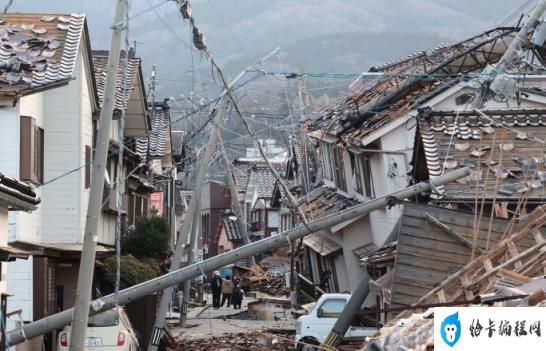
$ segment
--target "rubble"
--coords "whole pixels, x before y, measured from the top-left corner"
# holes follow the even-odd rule
[[[274,296],[281,296],[289,294],[289,290],[284,281],[284,274],[286,270],[279,267],[271,267],[270,269],[266,270],[259,265],[253,265],[249,267],[234,266],[233,270],[235,276],[238,276],[243,287],[248,286],[251,291],[256,291],[265,293]]]
[[[226,351],[230,350],[259,351],[283,351],[294,344],[290,336],[278,335],[271,333],[247,332],[249,333],[222,334],[223,335],[206,339],[181,339],[176,341],[177,344],[167,349],[170,351],[194,351],[205,350]]]

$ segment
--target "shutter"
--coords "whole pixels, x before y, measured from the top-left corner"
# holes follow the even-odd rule
[[[90,165],[91,159],[91,147],[87,145],[85,147],[85,189],[86,189],[90,188],[91,174],[91,163]]]
[[[34,144],[35,121],[32,117],[26,116],[21,116],[20,121],[20,179],[25,180],[34,181],[33,177],[34,175],[34,162],[33,158],[35,143]]]
[[[34,150],[33,154],[34,174],[34,180],[39,183],[43,183],[44,154],[43,150],[44,148],[44,132],[42,128],[36,127],[34,129]]]

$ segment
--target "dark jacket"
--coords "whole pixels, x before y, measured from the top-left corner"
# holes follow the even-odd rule
[[[211,284],[211,288],[213,292],[220,292],[222,287],[222,283],[223,281],[221,277],[217,276],[216,276],[212,278]]]

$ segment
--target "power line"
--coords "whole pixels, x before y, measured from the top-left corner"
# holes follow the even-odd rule
[[[157,17],[161,22],[165,28],[166,29],[181,43],[187,48],[193,51],[193,47],[184,41],[168,24],[158,12],[152,3],[151,0],[145,0],[150,4],[151,8]]]

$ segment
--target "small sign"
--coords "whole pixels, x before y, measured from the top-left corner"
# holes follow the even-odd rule
[[[159,216],[163,216],[163,196],[164,196],[163,192],[154,192],[149,195],[148,200],[148,211],[156,211]]]
[[[504,351],[522,349],[529,351],[536,351],[543,350],[546,339],[545,331],[546,323],[546,308],[541,307],[440,307],[434,309],[434,347],[436,351],[480,351],[487,350]]]

